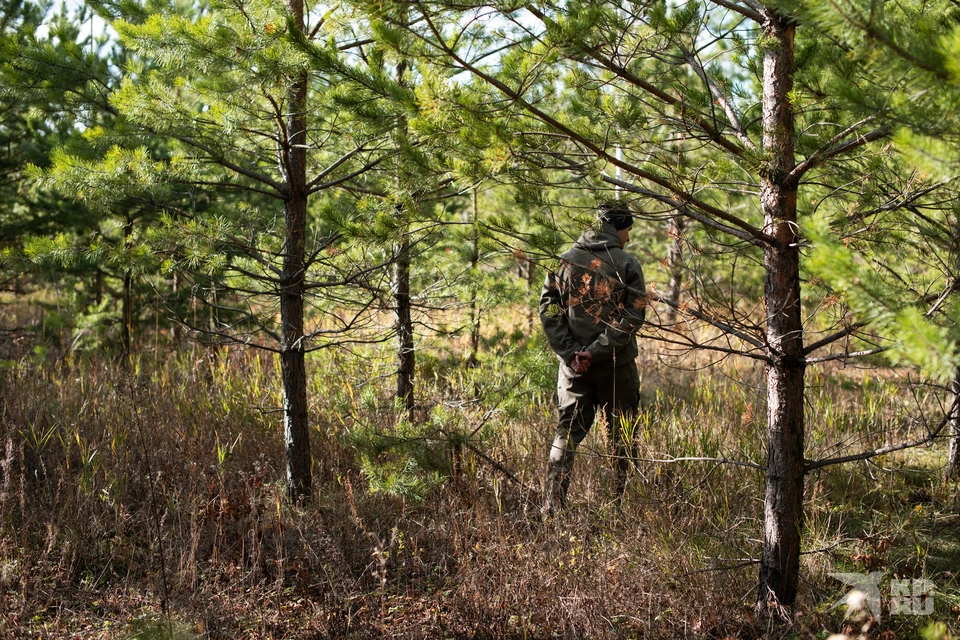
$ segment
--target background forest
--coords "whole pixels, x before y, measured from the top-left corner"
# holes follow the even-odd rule
[[[15,638],[545,638],[954,638],[960,635],[960,213],[960,8],[951,0],[802,0],[403,2],[351,0],[314,6],[302,0],[86,0],[83,4],[0,0],[0,636]],[[598,202],[624,201],[636,216],[629,246],[645,270],[649,308],[640,336],[641,412],[625,429],[638,444],[625,499],[617,502],[605,429],[596,428],[582,446],[567,510],[544,522],[539,514],[546,455],[555,424],[556,361],[539,327],[538,304],[543,277],[582,230],[597,221]]]

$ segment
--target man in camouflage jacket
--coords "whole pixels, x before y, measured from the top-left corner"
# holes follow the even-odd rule
[[[540,317],[550,345],[559,358],[558,393],[559,423],[550,451],[542,514],[548,518],[564,506],[576,449],[589,432],[598,409],[603,409],[617,461],[618,499],[625,487],[631,447],[621,427],[621,418],[631,422],[638,407],[640,382],[636,361],[638,352],[635,334],[644,321],[646,304],[644,277],[638,261],[623,250],[628,240],[633,217],[624,204],[609,204],[600,206],[601,217],[597,225],[586,230],[570,250],[562,254],[556,271],[548,273],[540,299]]]

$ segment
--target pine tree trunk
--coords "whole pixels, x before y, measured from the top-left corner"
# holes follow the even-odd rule
[[[408,415],[412,415],[414,407],[414,384],[415,358],[410,289],[410,271],[409,238],[405,233],[403,237],[394,247],[394,288],[395,329],[397,337],[398,361],[397,386],[397,396]]]
[[[132,277],[129,270],[124,271],[122,286],[122,328],[121,335],[122,347],[125,354],[130,354],[132,345],[131,333],[132,315]]]
[[[685,218],[680,215],[673,215],[668,226],[668,234],[671,238],[671,243],[668,250],[667,263],[670,280],[668,287],[668,299],[679,306],[682,287],[682,250],[681,241],[685,224]],[[666,326],[673,326],[676,322],[678,310],[673,306],[667,306],[666,314],[664,319]],[[683,160],[682,145],[677,148],[677,169],[678,173],[682,171]],[[686,136],[681,132],[680,141]]]
[[[476,281],[479,256],[478,197],[476,188],[472,194],[472,244],[470,258],[470,268],[471,276],[469,312],[470,336],[470,350],[466,362],[470,367],[478,365],[478,355],[480,340],[480,333],[481,327],[478,304],[478,289]]]
[[[797,594],[803,518],[804,462],[804,420],[803,405],[805,362],[803,351],[799,259],[797,231],[797,187],[787,178],[794,165],[794,120],[789,95],[792,89],[793,55],[795,27],[783,16],[770,9],[763,30],[763,37],[767,44],[764,53],[763,118],[763,148],[770,158],[761,178],[761,203],[765,219],[765,231],[776,239],[776,245],[768,245],[764,250],[766,323],[768,346],[767,388],[768,408],[767,441],[768,451],[764,513],[764,541],[759,580],[757,607],[760,612],[772,612],[777,604],[787,607],[793,606]]]
[[[94,286],[95,292],[94,303],[98,306],[102,303],[104,288],[104,274],[101,269],[97,268],[95,276],[95,282]]]
[[[179,344],[181,335],[180,328],[180,323],[178,319],[171,321],[170,340],[173,345]],[[171,286],[171,296],[173,300],[177,300],[179,289],[179,280],[178,273],[174,272],[172,275]]]
[[[951,436],[949,442],[946,469],[946,480],[960,479],[960,369],[958,369],[954,379],[950,386],[950,390],[952,395],[952,403],[950,415]]]
[[[287,99],[286,139],[282,147],[281,165],[287,170],[287,192],[285,202],[285,238],[280,290],[281,340],[280,349],[288,497],[293,502],[309,501],[311,494],[311,458],[309,440],[306,385],[304,331],[304,307],[303,303],[305,271],[306,221],[308,193],[306,178],[306,111],[307,77],[304,72],[288,90]],[[289,0],[288,8],[297,28],[304,30],[303,0]]]
[[[682,252],[681,243],[685,219],[681,216],[673,216],[667,231],[672,240],[668,253],[668,267],[670,275],[670,280],[668,288],[668,299],[679,305],[682,288],[683,275],[682,268]],[[668,326],[675,324],[677,315],[677,308],[668,305],[664,322]]]
[[[133,312],[132,288],[133,282],[131,270],[126,269],[123,276],[122,291],[122,326],[121,337],[123,350],[125,354],[130,354],[132,346],[132,334]],[[126,250],[131,247],[131,237],[133,229],[133,219],[127,218],[124,227],[124,244]]]
[[[525,261],[525,269],[526,291],[528,300],[539,291],[539,284],[537,281],[537,270],[533,260],[527,258]],[[528,304],[527,325],[527,335],[532,336],[537,326],[539,319],[537,304]]]

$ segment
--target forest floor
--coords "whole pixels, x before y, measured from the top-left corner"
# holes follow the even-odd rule
[[[555,417],[552,396],[556,363],[542,344],[516,336],[493,336],[478,366],[468,366],[443,345],[418,351],[418,407],[413,420],[400,419],[393,403],[389,352],[326,350],[309,359],[314,490],[310,506],[292,507],[283,497],[284,460],[277,371],[271,355],[249,350],[151,344],[133,357],[70,353],[26,333],[0,343],[0,638],[826,638],[835,633],[868,638],[946,638],[960,636],[960,486],[942,479],[945,443],[858,463],[822,468],[808,476],[800,596],[787,621],[762,624],[752,616],[762,535],[763,473],[748,464],[764,464],[762,370],[727,362],[694,369],[670,366],[648,345],[641,357],[643,408],[633,431],[640,448],[625,500],[615,503],[604,428],[596,428],[580,451],[568,509],[551,521],[541,522],[538,510],[546,450]],[[942,392],[893,369],[846,369],[830,365],[807,376],[807,456],[819,459],[920,436],[943,415]],[[829,574],[880,572],[881,611],[837,606],[850,588]],[[934,593],[931,603],[912,590]]]

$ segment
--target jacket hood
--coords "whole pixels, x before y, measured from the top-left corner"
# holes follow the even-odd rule
[[[608,222],[603,222],[601,228],[590,227],[585,230],[575,244],[575,246],[581,248],[592,251],[607,249],[621,249],[622,247],[618,232],[614,226]]]

